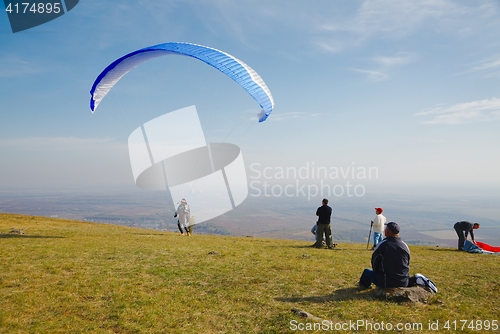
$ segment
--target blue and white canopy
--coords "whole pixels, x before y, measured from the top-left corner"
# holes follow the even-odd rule
[[[189,56],[198,59],[222,72],[232,79],[245,89],[259,104],[262,110],[259,114],[259,123],[266,120],[274,108],[274,101],[270,91],[260,76],[251,68],[247,64],[227,53],[213,48],[189,43],[175,42],[170,42],[144,48],[130,53],[116,60],[104,69],[97,78],[94,83],[91,90],[90,108],[93,114],[101,101],[117,82],[126,74],[131,70],[140,64],[150,59],[165,55],[174,54]]]

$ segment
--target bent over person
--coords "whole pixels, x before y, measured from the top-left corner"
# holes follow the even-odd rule
[[[457,222],[454,226],[454,228],[457,234],[459,239],[458,242],[458,250],[461,250],[464,245],[466,239],[467,241],[468,235],[470,232],[471,239],[474,244],[476,244],[476,243],[473,230],[479,228],[481,224],[475,223],[471,223],[467,221],[460,221],[462,222]]]
[[[407,287],[409,282],[410,251],[406,243],[401,240],[399,236],[400,229],[398,224],[394,222],[387,223],[384,233],[386,238],[376,246],[371,259],[372,269],[365,269],[360,277],[359,286],[365,289],[370,288],[372,283],[381,288],[391,287]]]

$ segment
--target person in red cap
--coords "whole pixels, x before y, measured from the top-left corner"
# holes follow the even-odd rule
[[[383,214],[382,216],[383,209],[379,207],[380,208],[375,208],[376,217],[371,221],[371,225],[373,229],[373,249],[383,240],[384,226],[386,222],[386,218]]]

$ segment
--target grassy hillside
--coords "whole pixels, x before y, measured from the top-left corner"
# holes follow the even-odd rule
[[[440,332],[480,332],[499,333],[491,323],[488,332],[486,320],[500,322],[500,256],[466,254],[450,249],[412,246],[411,273],[421,272],[431,278],[440,290],[429,304],[400,304],[372,299],[373,292],[356,290],[358,279],[363,269],[369,266],[371,253],[361,244],[341,244],[339,250],[320,250],[309,247],[313,242],[202,235],[182,236],[177,234],[107,225],[0,213],[0,333],[59,333],[78,332],[110,333],[284,333],[315,324],[293,314],[292,308],[306,311],[322,319],[333,321],[328,325],[357,323],[359,332],[366,332],[370,322],[374,332],[386,325],[406,324],[408,332],[438,332],[428,330],[429,321],[434,324],[439,320]],[[9,234],[12,228],[24,230],[24,235]],[[409,329],[412,323],[422,323],[422,328]],[[451,331],[442,329],[448,320]]]

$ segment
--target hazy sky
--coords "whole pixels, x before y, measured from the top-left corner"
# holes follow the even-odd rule
[[[0,188],[91,185],[97,187],[134,184],[128,156],[127,139],[133,130],[159,115],[196,104],[208,142],[231,142],[240,146],[250,176],[257,176],[250,168],[275,172],[282,168],[299,168],[305,166],[349,168],[377,168],[378,174],[373,186],[408,183],[469,185],[500,184],[500,3],[496,1],[401,0],[343,1],[259,1],[202,0],[184,1],[123,0],[117,1],[82,0],[74,9],[57,19],[26,31],[12,33],[6,13],[0,13]],[[94,115],[89,110],[90,89],[97,75],[114,60],[137,49],[170,41],[193,42],[222,50],[244,61],[260,74],[273,94],[276,108],[265,123],[257,123],[258,104],[239,86],[216,70],[194,59],[175,56],[161,57],[140,65],[123,78],[104,99]]]

